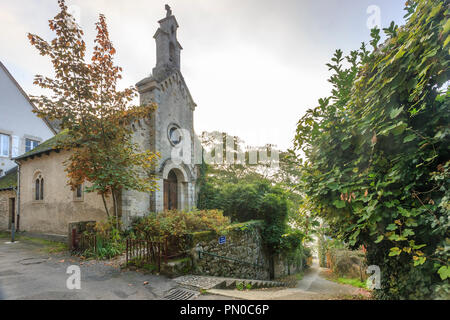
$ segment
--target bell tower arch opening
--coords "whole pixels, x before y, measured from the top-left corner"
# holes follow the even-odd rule
[[[171,43],[170,41],[169,48],[169,60],[171,63],[175,62],[176,57],[175,56],[176,52],[175,54],[175,46],[172,41]]]

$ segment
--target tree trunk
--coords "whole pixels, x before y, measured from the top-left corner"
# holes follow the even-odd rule
[[[105,197],[105,196],[102,192],[102,198],[106,213],[107,213],[108,219],[110,216],[109,211],[107,205]]]
[[[118,209],[117,198],[115,190],[112,190],[113,203],[114,213],[116,221],[116,229],[119,230],[119,224]]]

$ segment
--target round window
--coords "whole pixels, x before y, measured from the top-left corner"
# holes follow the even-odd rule
[[[177,145],[181,142],[182,138],[182,136],[180,128],[176,125],[170,125],[168,129],[168,138],[172,145]]]

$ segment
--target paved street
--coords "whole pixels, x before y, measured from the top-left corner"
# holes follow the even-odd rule
[[[0,299],[61,299],[65,300],[78,299],[108,300],[123,299],[142,300],[161,299],[182,287],[174,281],[164,276],[148,274],[135,271],[121,271],[117,264],[106,261],[83,261],[66,253],[62,254],[49,254],[46,245],[36,241],[22,240],[14,244],[8,243],[8,239],[0,238]],[[262,300],[283,299],[289,300],[322,299],[333,299],[360,295],[362,290],[346,285],[338,284],[324,279],[321,274],[324,270],[315,264],[307,272],[296,288],[282,289],[261,289],[245,291],[212,289],[207,292],[211,294],[202,295],[198,294],[195,298],[199,300],[236,299]],[[70,275],[66,273],[70,265],[79,265],[81,272],[81,289],[67,289],[66,282]]]
[[[179,289],[183,289],[179,284],[164,276],[148,274],[134,271],[120,271],[117,265],[108,261],[104,262],[98,261],[83,261],[66,253],[52,254],[47,253],[48,246],[37,241],[21,240],[13,244],[8,243],[8,239],[0,237],[0,299],[43,300],[114,300],[144,300],[161,299]],[[81,272],[81,290],[71,290],[67,288],[66,283],[70,275],[66,273],[70,265],[79,265]],[[198,294],[194,299],[199,300],[227,300],[232,298],[210,294],[202,295]]]
[[[0,239],[0,299],[159,299],[178,285],[164,276],[149,275],[131,271],[122,272],[116,267],[100,262],[83,262],[66,254],[47,254],[42,250],[44,246],[32,242],[24,241],[13,244],[6,244],[7,239]],[[69,265],[79,265],[81,270],[81,290],[69,290],[66,286],[66,281],[70,275],[65,273]]]

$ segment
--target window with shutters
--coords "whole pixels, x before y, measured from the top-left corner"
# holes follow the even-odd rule
[[[0,134],[0,157],[9,157],[10,155],[10,136],[5,134]]]

